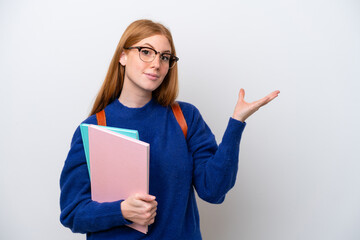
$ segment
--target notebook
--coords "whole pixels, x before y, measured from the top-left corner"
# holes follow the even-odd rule
[[[110,202],[125,199],[129,196],[135,193],[149,193],[149,157],[150,145],[144,142],[109,130],[96,125],[88,125],[89,141],[89,154],[91,173],[91,190],[92,200],[99,202]],[[133,223],[128,226],[147,234],[148,227]]]

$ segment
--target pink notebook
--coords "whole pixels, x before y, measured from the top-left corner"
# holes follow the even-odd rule
[[[125,199],[132,194],[137,193],[149,193],[149,144],[105,129],[94,125],[89,125],[89,151],[91,174],[91,188],[92,200],[99,202],[110,202]],[[128,226],[146,234],[149,226],[144,226],[133,223]]]

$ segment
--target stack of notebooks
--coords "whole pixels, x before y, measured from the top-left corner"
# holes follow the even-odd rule
[[[101,202],[110,202],[125,199],[135,193],[149,193],[149,144],[139,140],[138,131],[133,130],[86,124],[81,124],[80,126],[88,169],[91,182],[91,195],[93,201]],[[133,228],[146,234],[149,227],[133,223],[128,226]]]

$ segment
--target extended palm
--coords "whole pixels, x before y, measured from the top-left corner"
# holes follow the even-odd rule
[[[244,89],[240,89],[239,93],[239,97],[234,111],[233,118],[243,122],[261,107],[265,105],[277,97],[280,92],[278,90],[271,93],[265,97],[256,101],[249,103],[244,100],[245,94],[245,93]]]

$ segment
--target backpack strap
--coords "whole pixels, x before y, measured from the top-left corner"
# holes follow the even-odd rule
[[[182,130],[186,140],[187,134],[187,128],[188,130],[187,124],[182,111],[181,108],[177,102],[171,104],[171,107],[175,117]],[[96,116],[98,125],[105,126],[106,126],[106,117],[104,109],[97,113],[96,112]]]
[[[106,117],[104,109],[100,111],[101,112],[96,113],[96,116],[98,125],[105,126],[106,126]]]
[[[181,128],[186,140],[187,134],[187,128],[188,130],[187,124],[182,111],[181,108],[177,102],[174,102],[171,106],[172,110],[177,121]]]

